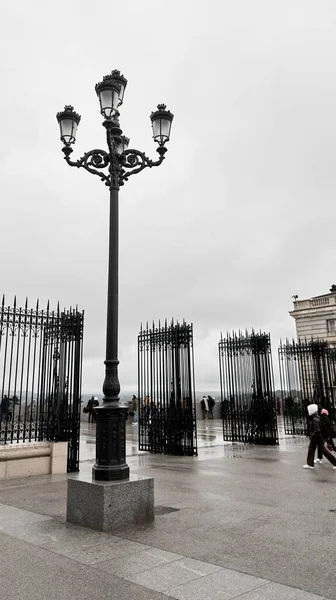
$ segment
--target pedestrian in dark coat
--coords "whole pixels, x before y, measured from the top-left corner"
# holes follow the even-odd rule
[[[92,410],[97,406],[99,406],[99,402],[97,397],[92,396],[89,400],[86,407],[85,407],[83,411],[84,413],[88,413],[88,420],[89,424],[91,420],[92,423],[96,421],[96,415],[94,411]]]
[[[306,469],[314,469],[314,457],[316,448],[318,448],[318,451],[330,461],[334,469],[336,469],[336,459],[330,451],[325,447],[322,430],[320,414],[319,416],[318,411],[318,406],[315,404],[310,404],[308,407],[308,412],[310,419],[310,442],[308,450],[307,459],[307,464],[303,466]]]
[[[214,417],[214,411],[215,401],[209,394],[208,397],[208,404],[210,416],[211,419],[215,418]]]
[[[327,445],[327,449],[336,451],[336,447],[335,447],[332,436],[333,434],[333,427],[330,419],[328,410],[323,408],[320,414],[321,428],[324,441]],[[313,462],[318,463],[322,463],[322,454],[319,447],[318,450],[318,458]]]

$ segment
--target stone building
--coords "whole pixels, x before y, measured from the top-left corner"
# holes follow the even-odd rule
[[[295,319],[297,338],[298,340],[311,339],[326,341],[330,347],[336,347],[336,285],[332,285],[329,293],[317,296],[309,299],[299,300],[297,296],[293,296],[294,300],[294,308],[289,314]]]

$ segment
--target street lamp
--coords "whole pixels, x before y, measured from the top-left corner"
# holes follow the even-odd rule
[[[103,405],[97,408],[96,449],[96,462],[92,471],[93,479],[107,481],[125,479],[129,477],[129,468],[126,462],[126,430],[127,408],[119,403],[120,387],[118,373],[118,238],[119,225],[118,220],[119,189],[131,175],[138,173],[148,167],[159,166],[164,160],[167,149],[165,145],[169,140],[173,116],[163,103],[157,106],[157,110],[150,115],[154,140],[158,145],[157,151],[160,157],[155,161],[149,159],[143,152],[133,149],[128,149],[129,139],[122,135],[119,123],[119,109],[123,102],[127,81],[118,70],[113,70],[110,74],[105,76],[102,81],[95,86],[100,105],[100,112],[104,118],[103,125],[106,130],[107,150],[95,149],[85,153],[83,157],[75,161],[70,158],[76,138],[77,128],[81,118],[70,105],[65,106],[64,111],[57,113],[57,120],[60,126],[60,136],[64,146],[62,150],[69,165],[75,167],[82,167],[91,173],[100,177],[110,191],[109,255],[108,278],[106,342],[105,377],[103,385]]]

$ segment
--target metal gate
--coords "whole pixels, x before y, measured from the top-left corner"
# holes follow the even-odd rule
[[[195,400],[193,342],[193,326],[184,322],[168,325],[166,321],[164,326],[155,327],[154,322],[151,330],[148,326],[141,328],[138,338],[138,375],[139,425],[139,449],[161,454],[180,455],[197,455],[196,419]]]
[[[336,359],[336,349],[328,347],[327,342],[311,340],[302,340],[298,342],[286,340],[285,344],[281,342],[278,352],[279,358],[280,381],[282,393],[282,404],[285,433],[291,435],[306,435],[308,430],[308,422],[307,405],[315,402],[319,407],[328,409],[331,420],[335,423]]]
[[[68,441],[68,452],[67,471],[72,472],[79,470],[80,401],[81,393],[83,321],[85,315],[73,309],[67,311],[50,311],[48,302],[46,310],[40,310],[38,302],[35,309],[28,309],[28,302],[24,308],[17,307],[15,299],[13,306],[5,306],[5,298],[3,298],[0,313],[0,377],[1,395],[0,418],[0,443],[15,443],[31,441]]]
[[[251,334],[227,334],[226,338],[221,337],[219,344],[219,359],[222,411],[223,429],[223,436],[225,441],[251,443],[265,445],[278,445],[278,436],[272,360],[270,335],[265,333],[256,334],[253,330]]]

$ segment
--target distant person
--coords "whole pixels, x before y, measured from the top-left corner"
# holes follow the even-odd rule
[[[0,412],[0,422],[5,421],[7,421],[9,408],[9,399],[7,395],[4,395],[1,403]]]
[[[277,397],[276,402],[277,415],[280,416],[281,414],[281,401],[279,397]]]
[[[138,400],[136,396],[134,395],[133,394],[131,401],[130,411],[130,415],[134,418],[133,419],[132,425],[134,426],[137,425],[137,421],[138,405]]]
[[[97,406],[99,406],[99,402],[97,397],[92,396],[89,400],[86,407],[85,407],[83,412],[88,414],[88,422],[96,422],[96,416],[93,411],[93,409]]]
[[[151,400],[149,395],[147,395],[145,396],[144,405],[144,414],[146,421],[150,421],[152,414],[152,409],[151,411],[152,405]]]
[[[208,419],[209,413],[209,407],[208,398],[205,396],[204,395],[201,402],[201,406],[203,413],[203,417],[204,419]]]
[[[212,420],[214,417],[214,410],[215,402],[214,398],[212,398],[209,394],[208,397],[208,405],[209,409],[210,417]]]
[[[332,450],[336,451],[336,448],[334,444],[332,436],[333,432],[333,427],[329,417],[329,413],[328,410],[323,408],[321,411],[320,416],[322,434],[324,442],[327,443],[328,450]],[[322,463],[322,453],[319,446],[318,449],[318,457],[313,461],[316,463]]]
[[[336,459],[326,447],[325,448],[322,430],[321,419],[318,413],[318,406],[315,404],[310,404],[308,407],[308,412],[310,420],[310,442],[308,450],[307,459],[307,464],[303,466],[306,469],[314,469],[314,458],[316,447],[320,451],[321,455],[325,456],[333,466],[334,469],[336,469]]]

